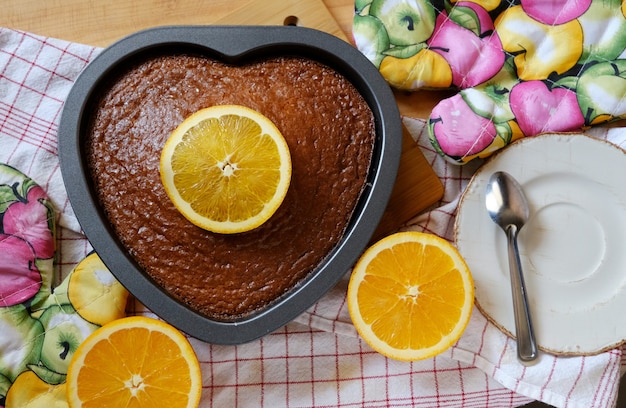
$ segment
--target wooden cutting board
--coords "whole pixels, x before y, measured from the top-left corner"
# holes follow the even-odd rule
[[[406,129],[403,131],[403,148],[398,175],[389,203],[373,239],[381,238],[385,235],[396,230],[409,220],[440,199],[443,194],[443,187],[439,179]],[[346,41],[350,42],[326,7],[322,0],[285,0],[263,2],[261,6],[252,8],[245,6],[213,22],[215,24],[242,25],[295,25],[313,28],[332,34]]]

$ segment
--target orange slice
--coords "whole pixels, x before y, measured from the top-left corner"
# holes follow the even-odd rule
[[[467,265],[455,247],[447,241],[431,234],[416,232],[399,232],[384,238],[366,250],[355,266],[349,282],[347,297],[349,313],[360,336],[376,351],[390,358],[405,361],[419,360],[435,356],[447,349],[457,341],[468,324],[472,309],[474,297],[473,281]]]
[[[103,326],[90,335],[76,350],[69,367],[66,382],[67,397],[70,408],[123,407],[152,407],[163,406],[179,408],[198,407],[202,389],[201,374],[198,360],[188,340],[175,328],[161,321],[145,317],[134,316],[116,320]]]
[[[169,137],[162,151],[160,164],[161,178],[166,192],[177,209],[192,223],[207,230],[218,233],[237,233],[252,230],[267,221],[280,206],[288,190],[291,178],[291,160],[288,145],[277,127],[264,115],[247,107],[236,105],[219,105],[200,110],[183,121]]]

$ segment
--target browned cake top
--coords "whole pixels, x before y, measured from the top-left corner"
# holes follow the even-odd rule
[[[92,122],[87,132],[87,157],[98,198],[119,239],[143,270],[173,297],[209,318],[230,321],[247,316],[269,305],[313,271],[341,239],[365,184],[374,144],[375,130],[372,112],[355,87],[344,77],[332,69],[309,59],[297,57],[278,57],[240,65],[229,65],[204,56],[187,55],[154,56],[135,64],[107,85],[94,109]],[[160,152],[169,135],[184,118],[203,108],[221,104],[240,104],[257,110],[274,122],[288,143],[292,158],[292,181],[285,200],[269,221],[252,231],[233,235],[221,235],[208,232],[193,225],[178,212],[168,198],[161,184],[159,172]]]

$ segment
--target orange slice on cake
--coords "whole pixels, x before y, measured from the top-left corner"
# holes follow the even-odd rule
[[[200,110],[187,118],[173,131],[162,151],[160,164],[161,178],[166,192],[176,208],[192,223],[207,230],[218,233],[237,233],[251,230],[261,225],[271,217],[281,204],[289,188],[291,177],[291,159],[288,146],[280,131],[271,120],[255,110],[240,105],[219,105]]]

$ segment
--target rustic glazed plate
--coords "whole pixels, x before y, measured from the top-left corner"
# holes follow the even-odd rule
[[[539,347],[556,354],[594,354],[614,347],[626,340],[626,252],[623,248],[626,237],[626,190],[623,183],[626,170],[626,152],[611,143],[579,134],[548,134],[530,138],[521,139],[497,154],[479,169],[470,182],[462,198],[455,226],[456,244],[470,267],[475,281],[477,305],[493,322],[509,335],[515,332],[505,233],[490,219],[485,208],[485,191],[488,179],[496,171],[507,171],[520,182],[530,204],[530,218],[519,233],[519,248],[532,318]]]
[[[59,130],[59,151],[63,176],[73,209],[88,239],[107,266],[125,287],[141,302],[162,318],[192,336],[211,343],[236,344],[247,342],[265,335],[281,327],[306,310],[335,285],[342,276],[348,271],[367,245],[385,209],[393,187],[400,159],[402,136],[400,115],[391,90],[375,68],[361,53],[349,44],[335,37],[316,30],[299,27],[194,26],[190,27],[162,27],[136,33],[107,48],[90,63],[78,78],[65,103]],[[376,138],[372,160],[366,185],[345,234],[339,243],[316,269],[276,302],[247,318],[231,322],[215,321],[190,309],[170,296],[141,269],[114,233],[97,199],[85,161],[84,146],[84,130],[89,119],[88,109],[92,98],[118,68],[122,68],[133,58],[152,52],[176,52],[182,49],[190,49],[233,64],[266,55],[295,55],[318,61],[332,68],[344,76],[359,90],[374,114],[376,126]]]

